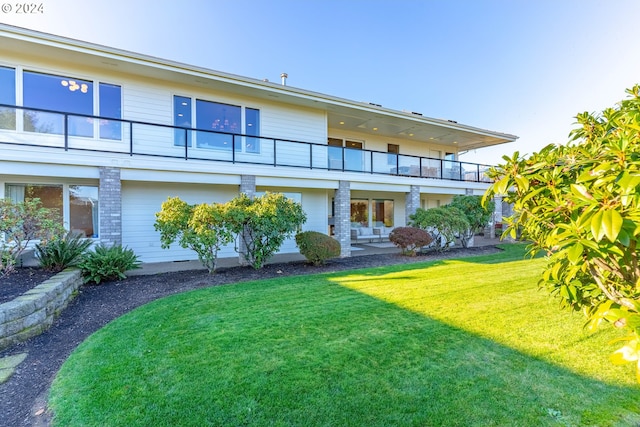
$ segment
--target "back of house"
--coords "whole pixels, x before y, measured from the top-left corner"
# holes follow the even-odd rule
[[[403,226],[418,207],[428,208],[446,204],[456,194],[483,194],[489,183],[485,173],[489,166],[459,161],[459,152],[515,141],[517,137],[363,102],[358,102],[266,81],[253,79],[11,26],[0,24],[0,197],[17,201],[38,197],[44,206],[60,210],[66,228],[107,244],[120,243],[134,250],[144,263],[195,259],[195,254],[176,245],[169,250],[161,249],[159,235],[154,229],[155,214],[167,198],[176,196],[190,203],[226,202],[242,192],[254,197],[267,191],[280,192],[301,203],[308,219],[303,228],[334,236],[342,246],[341,256],[350,256],[352,241],[363,235],[386,235],[392,227]],[[220,257],[236,257],[233,244],[221,251]],[[296,252],[292,239],[281,248],[281,252]]]

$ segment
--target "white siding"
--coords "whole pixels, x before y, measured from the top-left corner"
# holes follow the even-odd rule
[[[178,197],[190,204],[202,203],[225,202],[237,196],[237,187],[231,186],[180,184],[130,182],[122,182],[122,224],[123,244],[134,250],[143,262],[159,262],[197,259],[197,254],[190,250],[181,248],[178,244],[173,244],[170,249],[161,249],[159,233],[154,230],[155,213],[160,211],[162,203],[169,197]],[[233,257],[237,255],[232,244],[219,252],[219,257]]]

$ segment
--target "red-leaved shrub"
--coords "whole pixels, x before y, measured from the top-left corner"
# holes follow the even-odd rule
[[[422,229],[414,227],[398,227],[393,229],[389,236],[390,241],[401,249],[403,255],[411,256],[415,256],[417,250],[432,243],[434,239],[429,232]]]

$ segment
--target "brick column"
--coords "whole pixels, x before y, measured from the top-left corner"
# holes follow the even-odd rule
[[[111,167],[99,167],[99,174],[99,237],[100,241],[108,245],[122,245],[122,207],[121,178],[120,169]]]
[[[241,181],[239,191],[241,194],[245,194],[251,199],[255,198],[256,188],[256,177],[252,175],[241,175]],[[238,247],[239,257],[239,263],[244,266],[248,265],[244,255],[247,253],[247,248],[244,242],[247,236],[245,233],[243,237],[239,237]]]
[[[351,257],[351,231],[350,222],[351,212],[350,189],[350,181],[339,181],[339,188],[335,191],[334,204],[334,234],[341,246],[341,250],[340,257]]]
[[[405,225],[409,225],[408,224],[410,220],[409,216],[414,214],[420,206],[420,186],[415,185],[411,185],[410,192],[406,193],[405,219]]]

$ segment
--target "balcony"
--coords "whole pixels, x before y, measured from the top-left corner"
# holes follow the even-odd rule
[[[0,104],[0,144],[57,148],[67,151],[71,150],[194,160],[312,169],[470,182],[492,182],[485,174],[491,166],[472,163],[341,147],[275,138],[226,133],[135,121],[66,113]]]

